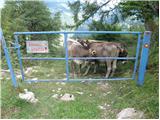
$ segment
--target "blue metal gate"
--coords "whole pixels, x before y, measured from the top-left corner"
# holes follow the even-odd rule
[[[140,62],[138,73],[138,77],[137,84],[139,85],[143,85],[144,81],[144,77],[148,60],[148,55],[150,43],[151,32],[149,31],[144,32],[144,36],[142,40],[141,37],[142,33],[140,32],[136,32],[112,31],[78,31],[74,32],[50,31],[43,31],[41,32],[16,32],[14,33],[15,41],[15,48],[17,49],[17,53],[20,67],[22,78],[23,81],[28,82],[67,82],[86,81],[90,81],[109,80],[135,80],[136,78],[136,73],[138,65],[139,60],[139,56],[141,47],[142,47]],[[68,49],[67,42],[68,34],[130,34],[137,35],[138,37],[138,39],[136,51],[136,56],[134,57],[69,57],[68,54]],[[132,77],[128,78],[110,78],[92,79],[71,79],[69,76],[69,60],[85,60],[87,59],[108,59],[127,60],[133,60],[135,61],[134,66]],[[38,34],[40,35],[45,34],[63,34],[64,36],[65,55],[65,57],[63,58],[52,57],[48,58],[36,57],[22,57],[21,55],[19,41],[19,36],[22,35],[35,35]],[[58,80],[26,80],[24,74],[22,62],[24,60],[54,60],[52,61],[59,60],[64,60],[66,64],[66,79]],[[6,43],[1,30],[1,37],[3,49],[5,54],[8,66],[10,70],[13,86],[16,87],[18,86],[17,83],[15,75],[11,64],[11,60],[9,56],[8,47],[7,49]]]

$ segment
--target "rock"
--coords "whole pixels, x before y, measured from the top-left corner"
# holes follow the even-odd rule
[[[39,66],[33,66],[34,69],[39,69],[41,67]]]
[[[37,70],[32,70],[32,72],[36,72],[35,73],[39,71]]]
[[[83,95],[85,93],[77,91],[76,93],[80,95]]]
[[[16,75],[16,78],[19,79],[23,76],[21,75]]]
[[[111,94],[111,91],[108,91],[107,94]]]
[[[65,82],[61,82],[61,85],[65,85],[66,83]],[[66,78],[65,77],[65,79],[66,79]]]
[[[81,81],[81,83],[85,83],[87,81]]]
[[[37,103],[38,101],[38,99],[36,99],[34,93],[29,91],[26,89],[24,89],[24,93],[19,93],[19,98],[23,100],[27,100],[25,101],[32,103]]]
[[[52,91],[53,92],[55,92],[54,88]]]
[[[75,99],[74,95],[66,93],[60,98],[60,100],[65,101],[74,101]]]
[[[99,105],[98,108],[102,110],[103,110],[107,109],[103,106]]]
[[[53,96],[52,94],[52,98],[58,98],[58,94],[54,94]]]
[[[59,85],[61,83],[57,82],[56,81],[56,85]]]
[[[103,92],[103,96],[106,96],[108,94],[104,93]]]
[[[51,76],[49,75],[51,74],[47,74],[47,77]]]
[[[99,105],[98,108],[102,110],[106,110],[106,109],[110,108],[110,105],[106,103],[103,105]]]
[[[58,91],[61,91],[62,89],[63,88],[58,88]]]
[[[31,80],[38,80],[38,78],[34,78]]]
[[[28,74],[34,69],[32,67],[28,67],[26,71],[23,73]]]
[[[123,109],[119,114],[118,112],[117,118],[120,119],[140,119],[144,118],[144,113],[142,111],[138,111],[133,108],[125,108],[127,109]]]

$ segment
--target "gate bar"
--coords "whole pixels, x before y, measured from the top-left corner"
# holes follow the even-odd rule
[[[137,32],[123,31],[69,31],[71,32],[63,31],[38,31],[36,32],[14,32],[14,35],[24,35],[39,34],[107,34],[105,33],[110,34],[140,34],[143,32]]]
[[[83,81],[81,82],[86,81],[96,81],[100,80],[98,81],[104,80],[102,81],[113,80],[133,80],[133,78],[104,78],[100,79],[102,78],[96,78],[98,79],[92,78],[94,79],[69,79],[69,81],[67,79],[63,80],[65,79],[53,80],[55,79],[51,80],[50,79],[46,80],[25,80],[25,82],[35,82],[35,83],[40,82],[77,82],[80,81],[78,82]]]
[[[151,31],[146,31],[145,33],[144,31],[144,36],[142,45],[142,49],[140,63],[139,70],[139,74],[137,82],[138,85],[143,85],[144,81],[145,71],[146,73],[146,67],[148,62],[149,50],[150,45]]]
[[[136,78],[136,74],[138,62],[139,54],[141,41],[141,34],[138,34],[138,38],[136,52],[136,58],[134,66],[134,69],[132,77],[134,80]]]
[[[8,49],[6,43],[6,42],[3,35],[2,29],[0,27],[0,40],[2,44],[2,47],[4,51],[6,59],[7,64],[10,71],[11,78],[13,85],[15,88],[18,87],[16,78],[14,72],[11,61]]]
[[[64,36],[64,41],[65,49],[65,53],[66,67],[66,78],[68,82],[69,80],[69,70],[68,57],[68,45],[67,40],[68,34],[65,33]]]
[[[21,76],[22,74],[22,80],[24,81],[25,78],[24,77],[23,67],[22,62],[21,56],[20,47],[17,48],[17,53],[20,66]],[[18,37],[18,35],[14,35],[16,44],[16,46],[19,46]]]
[[[137,58],[135,57],[124,57],[126,58],[122,57],[69,57],[68,60],[81,60],[94,59],[112,59],[125,60],[134,60]],[[57,58],[53,57],[47,58],[31,57],[22,57],[22,59],[27,60],[66,60],[66,58]]]

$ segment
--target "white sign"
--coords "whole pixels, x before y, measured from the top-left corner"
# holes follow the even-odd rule
[[[26,41],[27,51],[27,53],[48,53],[49,52],[48,47],[48,41]]]

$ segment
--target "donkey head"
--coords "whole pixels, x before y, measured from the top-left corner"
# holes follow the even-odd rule
[[[79,42],[85,49],[89,49],[89,47],[88,40],[83,40],[80,39],[76,41]]]
[[[128,53],[125,45],[124,44],[120,44],[120,46],[118,46],[120,52],[119,53],[119,57],[127,57]]]
[[[127,57],[128,53],[125,45],[124,44],[120,44],[120,46],[118,46],[119,52],[120,50],[119,54],[119,57]],[[119,60],[122,61],[122,64],[126,63],[126,60]]]

